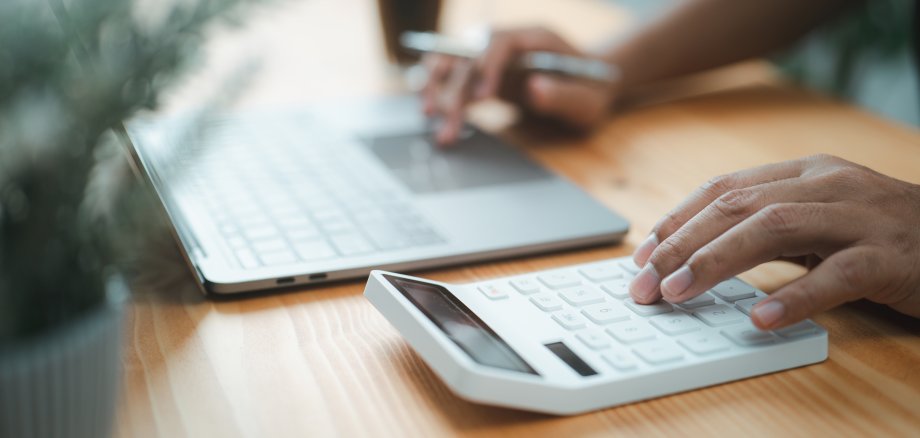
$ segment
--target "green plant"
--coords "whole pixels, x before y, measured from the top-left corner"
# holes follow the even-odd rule
[[[111,132],[139,109],[154,107],[158,95],[186,69],[201,43],[204,26],[216,18],[233,18],[240,5],[252,0],[3,0],[0,4],[0,348],[72,318],[105,300],[105,281],[123,243],[145,232],[141,219],[152,216],[142,210],[153,207],[130,179],[101,178],[100,162],[112,153]]]

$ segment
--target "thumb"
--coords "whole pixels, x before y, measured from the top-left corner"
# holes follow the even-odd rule
[[[569,79],[561,78],[543,74],[534,74],[528,78],[527,87],[527,97],[530,108],[535,112],[563,120],[577,127],[586,128],[596,124],[607,112],[611,96],[611,91],[605,87]]]
[[[815,314],[863,297],[878,290],[888,274],[879,253],[871,249],[863,247],[853,247],[837,253],[822,262],[804,276],[786,285],[755,306],[751,311],[752,320],[759,329],[769,330],[779,328],[798,322]]]

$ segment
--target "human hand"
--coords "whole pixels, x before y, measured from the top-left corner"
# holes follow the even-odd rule
[[[471,60],[444,55],[428,54],[423,61],[430,75],[422,91],[423,109],[428,116],[439,115],[443,117],[443,123],[436,136],[438,143],[449,144],[456,140],[462,127],[465,109],[470,102],[487,98],[500,97],[515,102],[528,111],[560,120],[576,128],[585,129],[598,122],[607,111],[614,96],[613,86],[591,83],[544,74],[533,73],[526,76],[512,76],[514,63],[523,53],[531,51],[549,51],[574,56],[587,57],[551,31],[541,28],[525,28],[492,33],[488,47],[478,59]]]
[[[642,269],[630,286],[630,295],[637,303],[650,303],[662,298],[677,304],[699,295],[724,280],[765,262],[777,259],[797,261],[811,269],[807,274],[783,286],[751,310],[752,322],[761,329],[774,329],[789,325],[841,304],[863,298],[885,304],[903,313],[920,317],[920,186],[907,183],[833,156],[821,155],[758,167],[714,178],[690,195],[684,202],[658,222],[649,238],[635,250],[634,260]]]

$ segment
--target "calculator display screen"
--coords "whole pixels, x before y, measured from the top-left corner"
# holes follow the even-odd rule
[[[385,275],[388,281],[392,284],[411,302],[429,318],[441,331],[476,362],[483,365],[530,374],[540,375],[483,321],[456,297],[444,288],[437,285]]]

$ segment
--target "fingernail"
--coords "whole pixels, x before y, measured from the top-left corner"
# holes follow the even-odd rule
[[[688,265],[684,265],[674,273],[670,275],[661,282],[661,291],[672,297],[677,297],[687,290],[687,288],[694,282],[694,276]]]
[[[756,306],[752,309],[752,315],[765,327],[771,327],[783,317],[785,312],[785,306],[779,301],[774,299],[774,300],[767,301]]]
[[[630,291],[634,297],[639,297],[641,301],[648,302],[654,293],[660,282],[660,278],[654,266],[649,263],[642,269],[632,281],[630,285]]]
[[[658,245],[659,242],[655,233],[651,233],[637,248],[634,252],[634,261],[638,266],[643,267],[648,260],[654,250]]]

